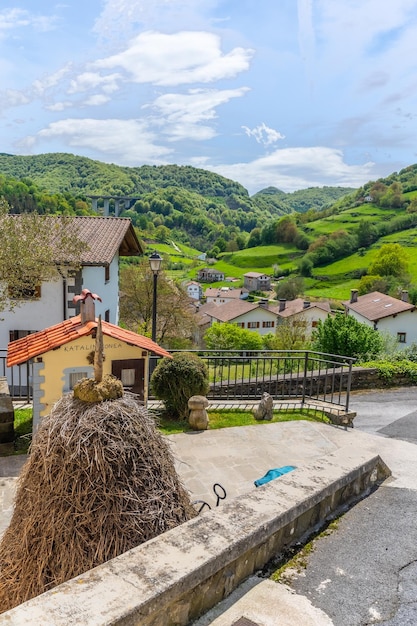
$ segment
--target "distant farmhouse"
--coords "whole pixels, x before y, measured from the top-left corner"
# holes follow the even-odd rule
[[[197,276],[197,280],[204,282],[217,282],[225,280],[225,274],[217,270],[210,268],[206,268],[199,270]]]
[[[358,297],[358,290],[352,290],[350,300],[343,303],[347,314],[351,315],[360,322],[366,324],[379,331],[385,331],[397,339],[398,342],[402,347],[406,347],[417,341],[417,318],[416,307],[408,302],[408,292],[403,290],[401,300],[376,291]]]
[[[249,272],[244,275],[244,288],[250,292],[255,291],[269,291],[271,287],[270,276],[262,273],[254,272]]]
[[[196,300],[201,300],[203,296],[203,292],[202,287],[199,282],[193,281],[188,281],[185,286],[187,293],[187,294],[191,299]]]

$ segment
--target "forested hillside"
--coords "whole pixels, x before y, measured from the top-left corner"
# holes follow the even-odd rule
[[[130,217],[143,237],[162,241],[173,239],[183,243],[191,243],[196,247],[213,255],[223,251],[245,248],[251,231],[278,217],[295,211],[320,210],[351,190],[344,188],[316,188],[288,194],[273,188],[268,188],[251,197],[241,184],[206,170],[187,166],[168,165],[160,166],[122,167],[68,154],[46,154],[31,156],[17,156],[0,154],[0,190],[15,211],[34,210],[41,212],[88,212],[90,204],[89,196],[124,196],[135,199],[121,215]]]

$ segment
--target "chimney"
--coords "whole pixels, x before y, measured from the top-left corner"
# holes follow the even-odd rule
[[[310,301],[304,301],[303,304],[303,308],[305,309],[310,307]]]
[[[259,302],[259,306],[263,308],[268,309],[268,299],[266,298],[261,298]]]
[[[356,303],[358,298],[358,291],[357,289],[353,289],[352,288],[351,293],[350,303]]]
[[[408,295],[408,291],[406,290],[402,290],[401,295],[401,300],[404,302],[408,303],[409,300]]]
[[[286,304],[286,299],[279,299],[279,312],[281,312],[285,310]]]
[[[90,321],[95,321],[95,300],[103,301],[97,294],[93,294],[89,289],[83,289],[80,295],[74,296],[73,301],[74,304],[80,303],[80,307],[81,323],[84,324]]]

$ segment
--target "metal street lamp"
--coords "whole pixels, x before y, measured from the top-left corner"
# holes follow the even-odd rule
[[[150,267],[153,274],[153,298],[152,321],[152,340],[156,343],[156,333],[157,311],[157,283],[158,275],[160,271],[162,263],[162,258],[155,250],[149,258]]]

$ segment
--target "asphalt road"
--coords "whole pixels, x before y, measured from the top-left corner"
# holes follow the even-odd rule
[[[417,386],[413,388],[353,393],[350,406],[357,411],[355,428],[381,437],[395,439],[395,460],[390,463],[394,476],[368,497],[359,503],[339,519],[336,529],[328,535],[319,538],[307,560],[307,567],[293,578],[291,585],[295,592],[308,598],[314,606],[321,609],[332,619],[335,626],[360,626],[380,623],[385,626],[417,626]],[[403,462],[402,452],[413,459],[413,450],[410,446],[415,447],[415,465]],[[403,473],[402,482],[394,479],[397,473]]]

